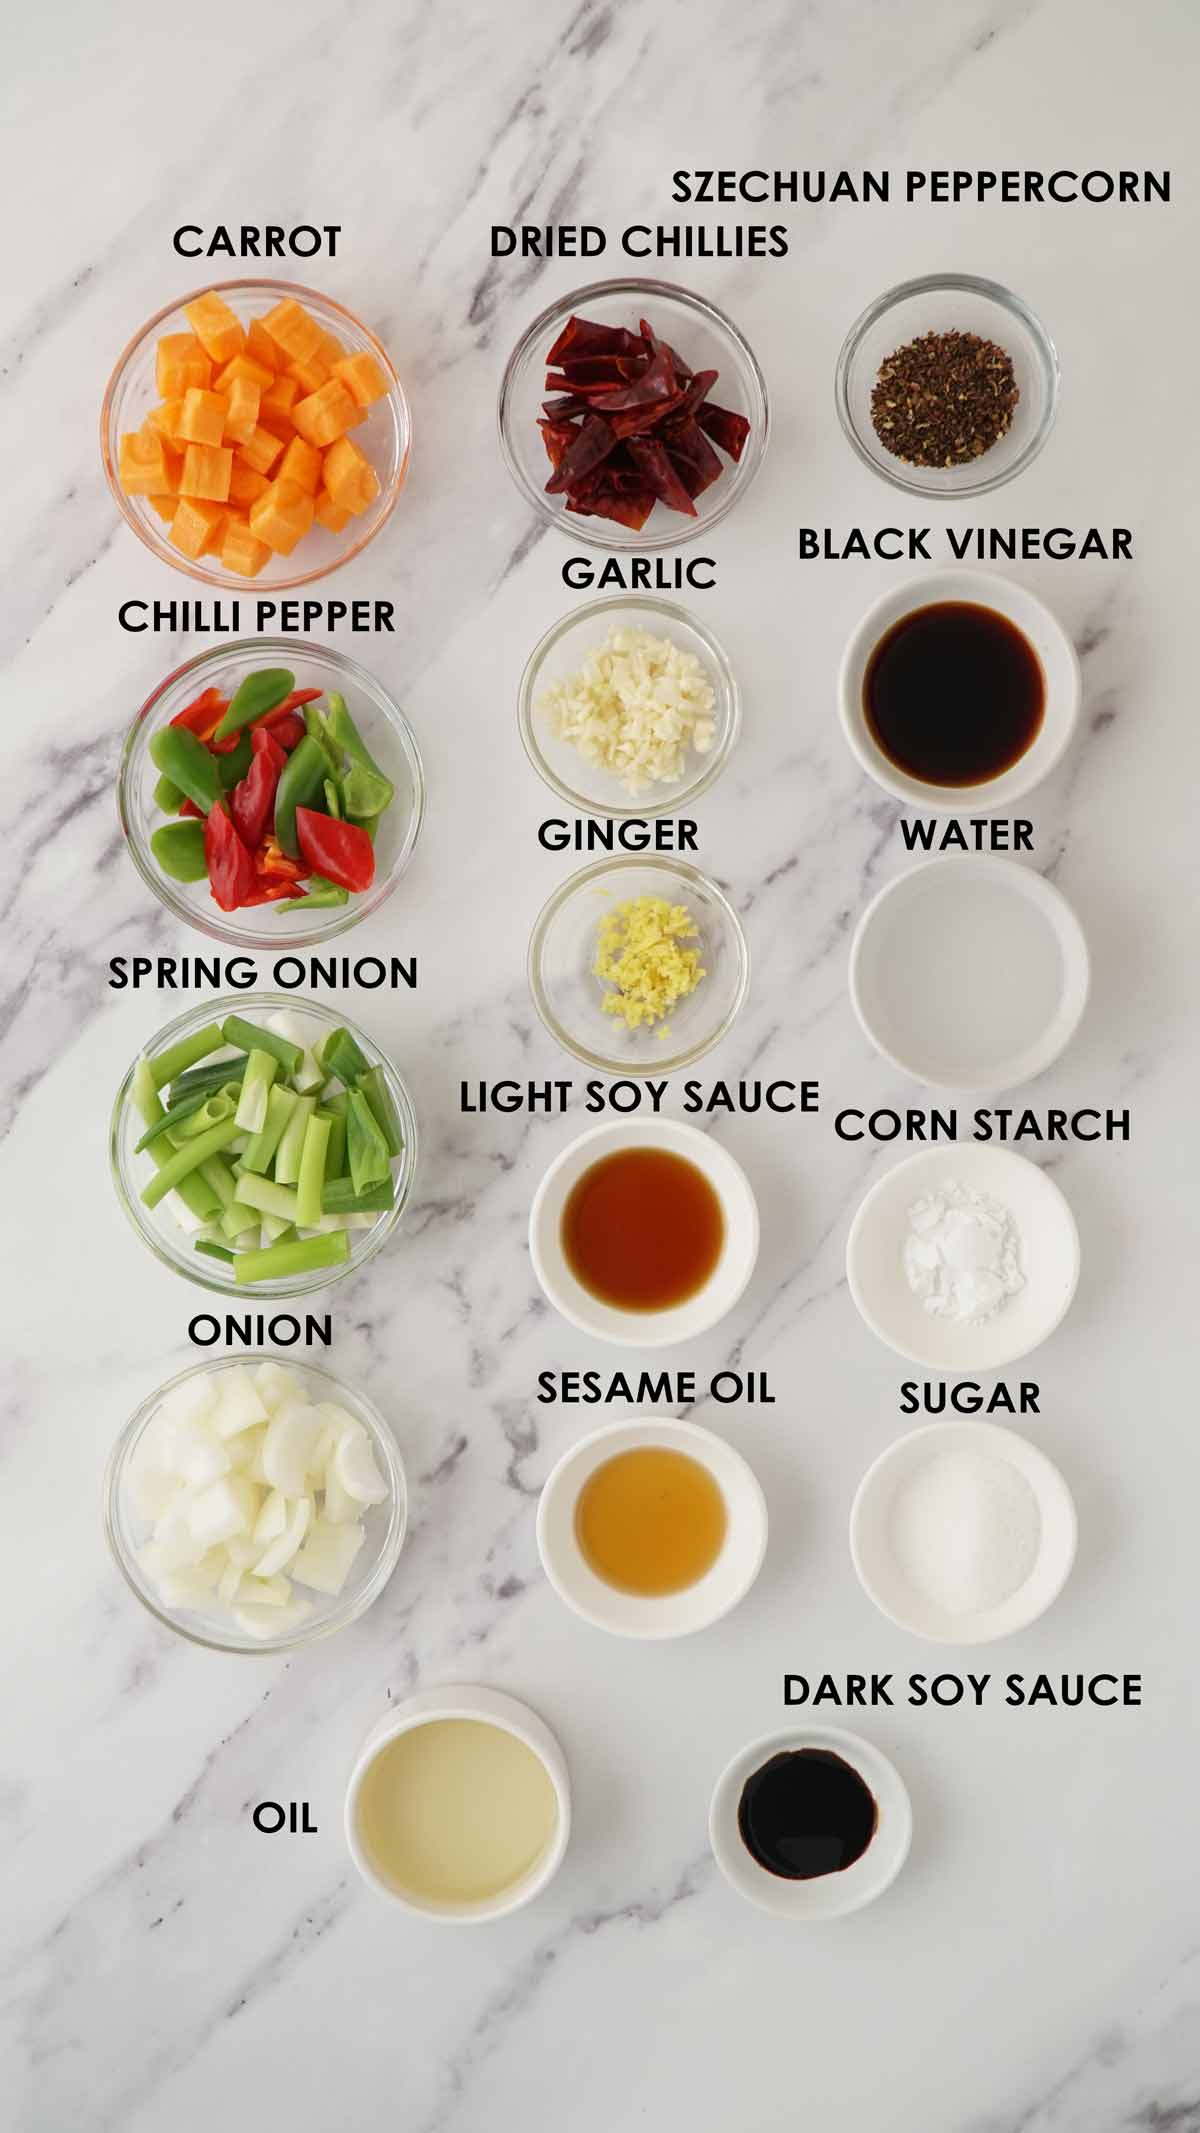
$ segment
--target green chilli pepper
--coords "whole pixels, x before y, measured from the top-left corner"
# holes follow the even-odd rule
[[[328,771],[328,763],[324,747],[309,734],[291,752],[281,773],[275,796],[274,813],[274,833],[283,851],[293,859],[299,859],[299,848],[296,834],[295,815],[298,806],[313,807],[323,796],[324,781]]]
[[[238,686],[212,737],[217,740],[223,740],[251,724],[281,703],[294,690],[294,674],[284,669],[264,669],[248,674]]]
[[[150,755],[157,769],[177,786],[206,815],[222,801],[222,790],[216,759],[203,744],[186,728],[167,725],[154,734],[150,743]]]
[[[227,753],[216,757],[220,782],[224,791],[229,791],[243,779],[249,770],[253,757],[250,735],[246,731],[239,741],[237,747]]]
[[[181,882],[195,882],[207,877],[204,846],[204,822],[193,818],[169,822],[156,829],[151,836],[150,845],[155,858],[164,873]]]
[[[152,795],[155,806],[167,815],[176,815],[185,796],[178,786],[165,776],[160,776],[156,782]]]
[[[383,812],[394,797],[394,788],[371,755],[349,712],[344,698],[340,693],[328,692],[329,709],[325,723],[327,734],[350,758],[353,767],[342,784],[345,813],[349,817],[373,817]],[[362,774],[354,788],[355,797],[351,798],[351,786],[357,772]]]

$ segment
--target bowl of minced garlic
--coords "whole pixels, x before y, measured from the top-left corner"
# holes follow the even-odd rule
[[[748,984],[749,958],[741,923],[724,893],[700,871],[678,860],[605,860],[579,871],[558,889],[539,915],[529,944],[529,978],[534,1001],[546,1026],[566,1049],[588,1064],[622,1075],[671,1072],[701,1057],[726,1033],[738,1012]]]
[[[586,603],[548,631],[529,658],[519,693],[519,727],[527,755],[549,787],[572,807],[608,817],[647,816],[677,811],[711,786],[727,760],[741,724],[739,694],[728,659],[712,633],[683,609],[649,596],[622,595]]]

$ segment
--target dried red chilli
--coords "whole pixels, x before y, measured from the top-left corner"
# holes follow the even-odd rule
[[[568,512],[605,517],[639,531],[658,502],[684,515],[696,516],[696,499],[720,476],[723,467],[712,442],[736,462],[740,458],[751,428],[746,417],[708,401],[719,374],[716,370],[693,372],[680,355],[641,319],[637,333],[572,315],[547,354],[546,397],[539,425],[552,470],[545,492],[564,497]]]

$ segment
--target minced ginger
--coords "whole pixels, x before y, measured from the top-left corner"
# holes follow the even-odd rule
[[[629,1032],[660,1023],[681,1000],[692,994],[707,974],[696,949],[682,944],[699,939],[699,931],[687,907],[645,894],[621,903],[601,921],[593,973],[617,988],[603,996],[602,1011],[618,1018]],[[657,1033],[665,1039],[670,1027],[665,1024]]]

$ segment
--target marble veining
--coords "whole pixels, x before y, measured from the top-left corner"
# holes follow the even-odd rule
[[[1191,498],[1194,15],[1175,0],[1138,17],[1072,0],[908,1],[587,0],[557,8],[249,0],[219,29],[132,0],[117,17],[65,0],[14,25],[4,85],[10,245],[0,379],[7,490],[0,532],[6,776],[0,783],[0,1133],[6,1321],[0,1471],[8,1619],[0,1836],[5,1852],[0,2085],[14,2133],[244,2133],[395,2121],[409,2133],[610,2133],[614,2125],[906,2133],[1200,2133],[1200,1956],[1196,1953],[1194,1517],[1200,1474],[1189,1358],[1197,1225],[1180,1187],[1196,1086]],[[412,1486],[411,1527],[395,1579],[359,1625],[287,1663],[228,1660],[178,1644],[139,1612],[109,1564],[98,1519],[105,1456],[129,1411],[187,1358],[186,1319],[203,1300],[142,1251],[114,1203],[104,1145],[113,1088],[139,1043],[185,1001],[107,986],[109,956],[196,948],[143,890],[122,849],[113,795],[122,732],[149,688],[198,640],[120,630],[120,602],[193,590],[145,556],[113,512],[95,447],[98,399],[111,359],[152,308],[204,275],[169,249],[181,221],[340,222],[338,258],[284,269],[345,299],[384,334],[412,391],[416,440],[410,482],[392,523],[335,590],[395,600],[395,635],[340,641],[405,701],[425,754],[431,806],[411,873],[386,907],[339,946],[419,956],[419,990],[347,1001],[409,1077],[424,1136],[415,1204],[388,1252],[333,1292],[333,1369],[369,1390],[395,1424]],[[768,1490],[773,1534],[762,1578],[740,1611],[697,1640],[643,1649],[595,1634],[562,1610],[538,1568],[534,1500],[563,1446],[611,1410],[538,1403],[538,1372],[641,1364],[574,1335],[541,1301],[524,1247],[528,1205],[544,1166],[588,1118],[461,1113],[459,1081],[571,1074],[532,1011],[523,966],[532,919],[573,861],[536,844],[547,802],[515,733],[516,683],[531,643],[567,607],[563,539],[533,520],[498,457],[494,407],[503,360],[535,308],[625,262],[489,258],[491,223],[717,221],[669,203],[674,168],[1138,167],[1173,166],[1170,209],[781,205],[718,211],[789,227],[786,260],[654,261],[637,270],[697,286],[737,316],[769,380],[772,443],[753,491],[711,537],[717,588],[690,596],[729,648],[745,694],[745,732],[723,777],[699,805],[700,856],[746,920],[755,971],[746,1012],[700,1076],[819,1078],[821,1116],[705,1121],[746,1165],[762,1201],[762,1260],[738,1311],[683,1356],[701,1392],[678,1405],[737,1441]],[[862,1039],[845,995],[848,940],[865,900],[907,863],[895,805],[859,775],[836,728],[833,676],[853,622],[905,566],[796,561],[796,525],[939,525],[946,513],[888,490],[851,457],[832,411],[832,367],[847,323],[891,281],[945,265],[996,275],[1051,323],[1065,377],[1055,436],[1021,481],[953,514],[956,524],[1131,526],[1135,561],[1007,565],[1060,613],[1084,659],[1085,717],[1067,761],[1032,797],[1034,860],[1076,904],[1093,949],[1094,997],[1071,1052],[1021,1102],[1131,1106],[1129,1145],[1045,1147],[1084,1235],[1082,1288],[1061,1333],[1020,1372],[1042,1386],[1035,1432],[1071,1479],[1082,1519],[1078,1566],[1053,1613],[986,1659],[993,1671],[1141,1670],[1140,1711],[914,1710],[902,1698],[908,1672],[961,1666],[877,1618],[854,1581],[844,1535],[863,1469],[901,1428],[899,1366],[857,1321],[842,1275],[845,1231],[865,1187],[905,1151],[837,1139],[834,1112],[923,1101]],[[391,1699],[473,1679],[528,1697],[560,1735],[574,1775],[575,1830],[565,1869],[535,1908],[480,1932],[447,1933],[400,1919],[357,1882],[339,1830],[343,1788],[359,1741]],[[783,1672],[892,1671],[896,1705],[857,1717],[909,1780],[917,1834],[906,1873],[877,1908],[826,1930],[794,1934],[738,1903],[708,1858],[707,1798],[727,1758],[783,1721]],[[319,1831],[305,1840],[255,1836],[249,1810],[261,1798],[308,1799]],[[775,1404],[721,1408],[705,1389],[719,1367],[766,1371]]]

